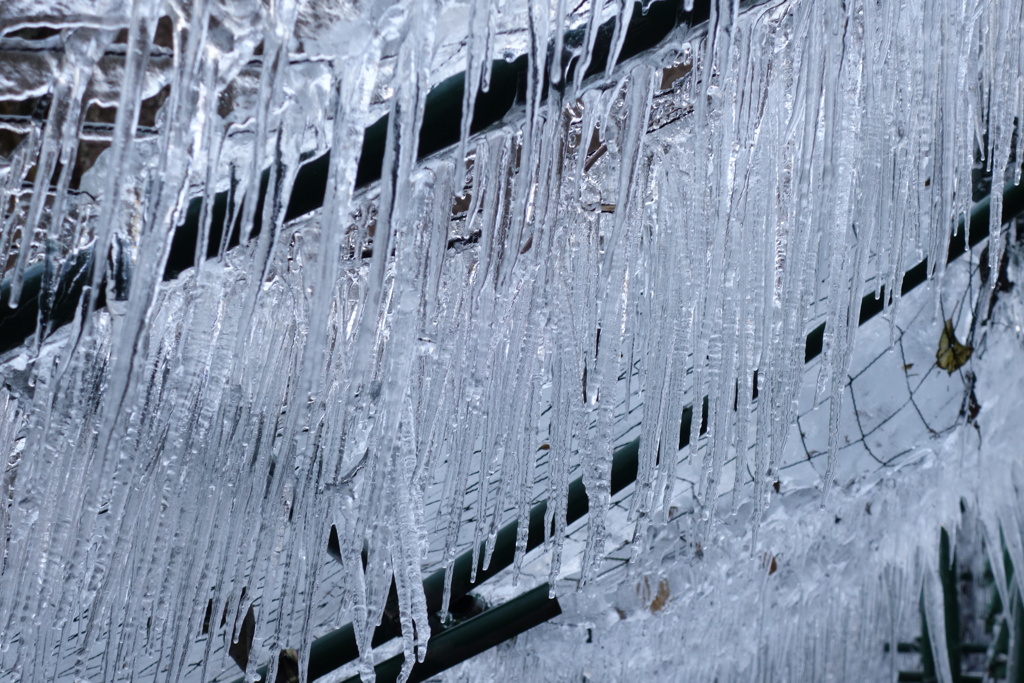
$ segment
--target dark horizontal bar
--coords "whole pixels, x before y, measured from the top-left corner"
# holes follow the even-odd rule
[[[431,635],[425,661],[414,666],[409,683],[427,679],[560,614],[561,609],[557,599],[549,597],[550,584],[544,584],[513,598],[498,606],[491,607],[451,626],[445,626],[436,620],[430,620]],[[374,666],[379,683],[396,681],[404,659],[402,654]],[[339,667],[324,671],[308,669],[307,680],[312,681]],[[268,667],[262,666],[256,670],[262,681],[267,676]],[[358,675],[346,680],[358,683]],[[244,677],[238,679],[233,683],[244,683]],[[279,672],[278,683],[282,678]]]
[[[974,642],[970,642],[961,644],[961,651],[965,654],[986,654],[989,648],[989,644]],[[897,652],[902,653],[919,653],[921,649],[918,641],[912,642],[901,642],[897,643]],[[891,648],[889,643],[885,643],[883,647],[885,652],[889,652]]]
[[[420,683],[450,668],[561,614],[561,609],[557,599],[549,597],[549,584],[546,583],[481,614],[431,637],[425,660],[414,665],[408,683]],[[397,681],[404,659],[402,654],[374,666],[378,683],[390,683]],[[344,683],[359,683],[359,676],[353,676]]]

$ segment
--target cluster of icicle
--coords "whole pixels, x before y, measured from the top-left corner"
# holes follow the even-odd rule
[[[492,11],[523,15],[531,64],[524,108],[514,120],[420,164],[416,144],[441,30],[450,30],[451,8],[426,1],[329,12],[317,44],[322,60],[294,59],[295,39],[317,3],[139,0],[38,13],[20,1],[0,9],[0,30],[66,22],[48,119],[0,170],[2,226],[15,297],[26,266],[45,258],[59,267],[81,243],[104,255],[116,244],[130,243],[135,263],[128,301],[79,315],[48,347],[34,341],[6,365],[26,375],[4,389],[0,621],[0,670],[38,681],[69,675],[107,681],[159,670],[158,679],[181,680],[188,661],[210,662],[217,638],[195,641],[202,630],[233,635],[251,605],[257,617],[248,675],[285,647],[297,647],[303,672],[314,628],[325,624],[313,601],[331,524],[338,530],[346,594],[330,624],[354,623],[364,680],[372,679],[371,636],[393,581],[399,598],[407,670],[425,651],[429,630],[421,580],[428,546],[440,543],[442,567],[463,550],[489,541],[503,522],[525,518],[537,498],[550,501],[552,576],[559,576],[569,473],[579,468],[589,496],[584,582],[599,565],[605,546],[615,408],[624,391],[643,394],[639,465],[631,517],[642,535],[672,499],[680,414],[709,400],[706,434],[696,418],[684,457],[704,458],[697,504],[711,525],[728,460],[735,463],[737,488],[763,510],[793,412],[808,319],[822,311],[827,318],[821,391],[831,391],[835,425],[864,283],[898,294],[901,274],[924,255],[941,270],[951,229],[969,208],[975,147],[999,174],[1010,158],[1014,117],[1021,113],[1021,7],[1015,0],[917,2],[831,1],[713,2],[711,25],[696,32],[677,31],[658,51],[624,63],[596,81],[547,90],[549,44],[563,32],[566,2],[473,3],[464,32],[470,86],[485,81],[494,47]],[[170,238],[191,193],[234,189],[235,211],[252,224],[260,170],[273,169],[261,231],[249,244],[161,284]],[[127,26],[115,122],[92,204],[67,192],[84,109],[118,29]],[[290,225],[281,221],[302,150],[331,148],[329,187],[322,212]],[[366,191],[353,191],[364,129],[382,92],[391,115],[382,182]],[[168,93],[151,139],[135,135],[140,101],[151,88],[156,52]],[[173,20],[173,50],[152,44],[158,17]],[[90,285],[101,286],[107,260],[99,257]],[[673,84],[666,66],[689,72]]]
[[[1019,448],[1024,432],[1018,409],[1024,366],[1020,361],[1024,302],[1018,292],[1001,297],[987,332],[985,351],[971,366],[977,376],[976,397],[983,407],[976,422],[959,426],[940,439],[924,440],[896,466],[858,472],[858,477],[834,488],[825,514],[811,514],[820,493],[786,471],[782,490],[762,519],[760,544],[753,562],[736,561],[749,553],[750,532],[742,514],[716,526],[714,536],[699,552],[692,541],[693,521],[681,515],[651,534],[642,557],[615,577],[598,577],[591,590],[560,597],[564,615],[517,638],[513,646],[493,649],[451,671],[448,683],[490,680],[622,680],[751,682],[802,681],[898,681],[932,661],[935,680],[949,683],[988,666],[960,649],[961,642],[993,642],[989,652],[998,651],[1017,617],[1024,579],[1024,524],[1021,517],[1023,465]],[[943,287],[946,304],[962,296],[968,268],[960,261]],[[1020,282],[1024,253],[1019,242],[1010,246],[1010,281]],[[928,297],[918,295],[901,313],[901,323],[932,308]],[[857,341],[878,349],[889,334],[878,323]],[[892,388],[874,376],[866,391],[877,399]],[[948,537],[948,560],[955,555],[955,566],[943,565],[942,536]],[[1021,663],[1009,657],[1007,677],[1020,674]],[[895,353],[886,362],[896,373],[904,359]],[[823,418],[808,433],[828,429]],[[939,578],[945,569],[956,590]],[[905,648],[914,641],[932,651]]]

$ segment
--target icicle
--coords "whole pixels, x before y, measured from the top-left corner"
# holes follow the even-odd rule
[[[579,92],[585,75],[589,68],[592,61],[594,49],[598,35],[598,31],[601,24],[601,12],[597,11],[591,11],[588,18],[584,43],[578,66],[574,74],[573,92]]]
[[[617,61],[626,38],[626,31],[630,23],[633,13],[634,3],[629,0],[620,0],[614,29],[611,41],[611,48],[608,55],[605,70],[608,74],[612,71]]]
[[[467,41],[466,64],[459,145],[455,154],[456,166],[455,186],[460,189],[465,181],[466,165],[458,161],[466,157],[466,149],[470,134],[478,89],[488,90],[485,70],[489,70],[491,57],[491,23],[492,9],[489,0],[487,3],[471,3]]]

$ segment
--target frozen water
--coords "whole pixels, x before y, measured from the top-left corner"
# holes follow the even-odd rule
[[[986,569],[1003,572],[1000,548],[1019,546],[1018,494],[1010,490],[1020,473],[1017,380],[1021,339],[1019,295],[999,300],[984,351],[970,369],[979,376],[974,390],[981,407],[975,423],[962,421],[965,376],[941,371],[932,363],[943,320],[932,317],[934,285],[909,294],[896,317],[896,352],[890,353],[889,322],[878,318],[860,329],[852,356],[846,392],[857,397],[856,412],[844,412],[840,428],[839,467],[827,511],[817,510],[829,439],[828,397],[814,406],[815,367],[804,373],[798,427],[793,427],[779,470],[779,488],[764,513],[757,546],[752,553],[749,502],[717,525],[711,541],[701,537],[699,521],[683,507],[689,498],[681,494],[671,519],[644,539],[639,561],[631,563],[630,535],[617,537],[596,581],[581,593],[573,593],[570,579],[562,582],[562,616],[446,674],[446,681],[549,680],[717,680],[721,681],[896,680],[898,672],[920,670],[920,656],[898,652],[895,644],[913,642],[921,633],[921,579],[935,580],[941,526],[951,530],[960,556],[960,584],[982,581]],[[946,314],[985,301],[976,263],[988,256],[975,252],[972,261],[952,264],[941,299]],[[943,632],[944,598],[939,594],[926,600],[933,634]],[[993,594],[1010,597],[1006,575],[991,579],[995,589],[979,595],[983,615],[988,614]],[[627,529],[629,497],[613,503],[610,529]],[[876,443],[873,438],[882,427],[867,421],[876,414],[899,426]],[[680,488],[696,486],[697,467],[680,467]],[[565,552],[583,546],[582,529],[570,529]],[[523,572],[545,577],[546,565],[540,557]],[[967,633],[969,613],[961,612],[962,625]],[[961,595],[961,610],[967,610],[968,595]],[[985,634],[962,642],[986,642]],[[898,395],[908,382],[915,390]]]
[[[248,674],[292,646],[304,661],[316,629],[353,622],[369,676],[369,640],[395,583],[407,666],[429,646],[422,570],[447,566],[470,542],[487,563],[502,523],[525,519],[538,495],[551,500],[550,577],[577,571],[583,584],[596,579],[618,538],[610,480],[613,447],[638,420],[639,472],[628,514],[635,562],[683,494],[698,543],[713,548],[731,504],[753,535],[772,517],[771,498],[799,411],[806,331],[825,321],[823,356],[811,392],[831,399],[820,492],[792,513],[794,530],[842,476],[840,431],[862,295],[873,288],[895,309],[904,272],[923,258],[940,277],[952,230],[971,208],[976,149],[998,181],[1016,170],[1014,122],[1021,113],[1021,6],[1012,0],[913,2],[712,2],[708,24],[678,27],[658,48],[618,64],[632,3],[570,7],[564,2],[429,3],[193,2],[76,3],[70,0],[45,8],[10,2],[0,8],[0,54],[12,67],[0,89],[33,106],[0,122],[15,142],[0,160],[0,234],[6,302],[24,306],[39,283],[41,311],[57,310],[64,282],[76,278],[81,296],[58,331],[47,323],[5,355],[0,449],[5,453],[0,671],[26,679],[182,677],[199,633],[236,633],[250,607],[257,616]],[[501,123],[437,152],[424,134],[427,92],[465,67],[470,86],[494,87],[493,70],[528,55],[517,104]],[[313,615],[332,523],[340,539],[342,599],[331,624]],[[323,207],[296,220],[289,199],[306,190],[300,164],[330,149]],[[581,548],[566,553],[565,495],[577,473],[586,485],[590,509]],[[193,266],[164,283],[179,226],[202,196]],[[379,182],[360,182],[368,125],[387,113]],[[679,417],[688,405],[698,417],[707,398],[707,421],[693,419],[689,446],[677,459]],[[234,249],[215,228],[218,196],[242,243]],[[608,64],[607,73],[566,78],[568,60]],[[618,15],[608,54],[594,52],[597,28]],[[817,654],[796,652],[780,671],[811,672]],[[745,549],[720,543],[720,553],[761,552],[756,535]],[[913,578],[892,575],[900,596],[914,592]],[[525,537],[520,534],[513,584],[522,570]],[[988,251],[998,265],[1003,241],[997,237]],[[892,561],[912,572],[906,551]]]

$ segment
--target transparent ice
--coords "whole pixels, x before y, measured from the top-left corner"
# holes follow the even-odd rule
[[[0,164],[0,242],[13,306],[32,267],[45,266],[44,296],[80,253],[98,254],[71,324],[39,332],[2,359],[0,674],[27,680],[205,679],[214,672],[188,668],[198,642],[205,668],[219,632],[231,638],[251,606],[257,617],[248,675],[293,647],[303,663],[323,621],[316,599],[332,524],[341,542],[340,598],[331,625],[355,623],[364,681],[373,676],[370,639],[393,580],[398,592],[407,670],[430,644],[422,577],[471,547],[487,562],[498,529],[546,498],[553,531],[547,550],[551,580],[573,572],[582,586],[598,580],[610,543],[612,449],[637,422],[640,465],[628,512],[633,563],[649,562],[650,542],[685,508],[700,546],[751,568],[772,538],[792,532],[801,554],[814,556],[821,517],[840,470],[840,426],[863,294],[882,295],[895,331],[903,273],[927,257],[938,311],[950,234],[971,209],[977,157],[1000,183],[1019,179],[1018,119],[1024,112],[1024,8],[1015,0],[713,2],[708,24],[679,28],[658,48],[618,64],[619,28],[605,74],[564,83],[561,40],[570,27],[588,31],[574,58],[588,64],[597,25],[616,15],[622,27],[640,7],[512,0],[482,2],[124,1],[13,2],[0,5],[0,94],[13,99],[50,98],[45,119],[0,115],[0,129],[22,137]],[[493,60],[525,54],[530,62],[521,105],[503,122],[421,161],[417,148],[427,92],[465,69],[470,112],[477,83],[488,88]],[[781,524],[771,501],[804,386],[804,335],[824,320],[823,357],[809,391],[828,400],[827,463],[814,493]],[[951,515],[906,516],[906,496],[889,494],[872,523],[889,532],[904,525],[921,540],[879,556],[875,598],[912,604],[934,558],[934,523]],[[244,243],[162,282],[174,232],[195,196],[208,207],[227,189]],[[795,627],[748,656],[762,680],[802,680],[822,651],[794,648]],[[331,150],[324,208],[295,220],[283,220],[301,163]],[[356,189],[364,129],[388,113],[382,180]],[[586,484],[590,509],[581,547],[564,553],[566,486],[578,475]],[[934,463],[906,475],[923,511],[949,510],[955,498]],[[1018,523],[1014,460],[985,518],[988,534]],[[781,609],[819,622],[847,605],[834,593],[834,603],[760,604],[759,629],[768,630]],[[106,145],[90,170],[74,179],[75,158],[93,137]],[[678,453],[679,417],[688,406],[698,417],[707,398],[707,421],[692,420],[689,446]],[[995,192],[988,259],[998,268],[1004,247]],[[115,292],[117,254],[127,254],[132,274],[126,298]],[[868,609],[850,617],[849,628],[868,633],[884,620]],[[745,542],[721,540],[742,510]],[[87,119],[90,106],[117,112],[102,126]],[[206,212],[197,253],[205,254],[212,217]],[[748,592],[765,572],[739,570]],[[258,202],[262,170],[271,169],[265,203]],[[694,472],[692,489],[678,487],[683,470]],[[957,323],[962,333],[975,324],[968,311]],[[523,569],[523,536],[511,583]]]

